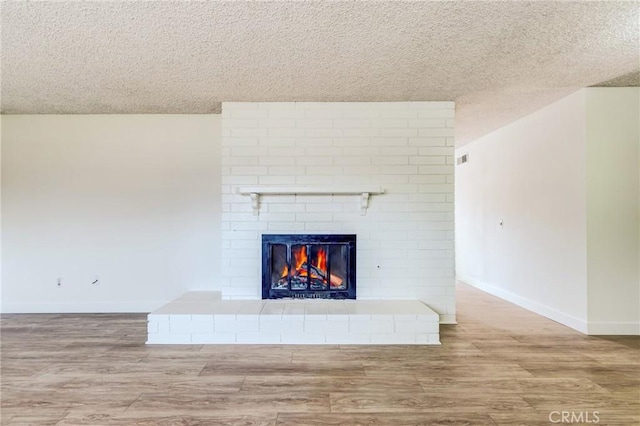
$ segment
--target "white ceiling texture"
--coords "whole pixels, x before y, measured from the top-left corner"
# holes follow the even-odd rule
[[[333,1],[257,2],[101,1],[25,2],[3,1],[1,7],[1,112],[5,114],[182,113],[219,113],[221,101],[396,101],[455,100],[457,107],[457,145],[462,145],[578,89],[592,85],[635,86],[640,85],[640,2],[489,1]]]

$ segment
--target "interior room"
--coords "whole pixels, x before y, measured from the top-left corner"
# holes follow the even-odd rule
[[[0,146],[1,150],[0,421],[1,425],[342,425],[365,424],[388,425],[640,424],[640,4],[636,2],[482,1],[116,2],[4,2],[0,4]]]

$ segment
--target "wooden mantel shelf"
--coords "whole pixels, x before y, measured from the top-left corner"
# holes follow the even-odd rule
[[[370,195],[384,194],[385,190],[381,187],[369,186],[343,186],[339,187],[333,186],[252,186],[250,187],[239,187],[236,191],[240,194],[250,196],[254,215],[258,215],[259,207],[259,199],[261,195],[360,195],[361,213],[364,216],[368,207]]]

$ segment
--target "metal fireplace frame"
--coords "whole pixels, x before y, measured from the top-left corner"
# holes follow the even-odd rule
[[[356,299],[356,234],[263,234],[262,239],[262,299],[297,298],[340,299]],[[343,290],[333,289],[328,285],[326,290],[292,290],[290,281],[287,289],[271,289],[271,266],[272,262],[270,246],[274,244],[287,245],[287,263],[289,270],[291,266],[291,245],[307,245],[307,253],[311,245],[340,245],[347,246],[347,276],[348,282],[347,289]],[[327,265],[330,272],[331,265]]]

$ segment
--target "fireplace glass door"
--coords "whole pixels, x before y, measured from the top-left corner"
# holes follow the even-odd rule
[[[355,298],[355,235],[263,235],[263,298],[280,298],[284,297],[307,298]]]

